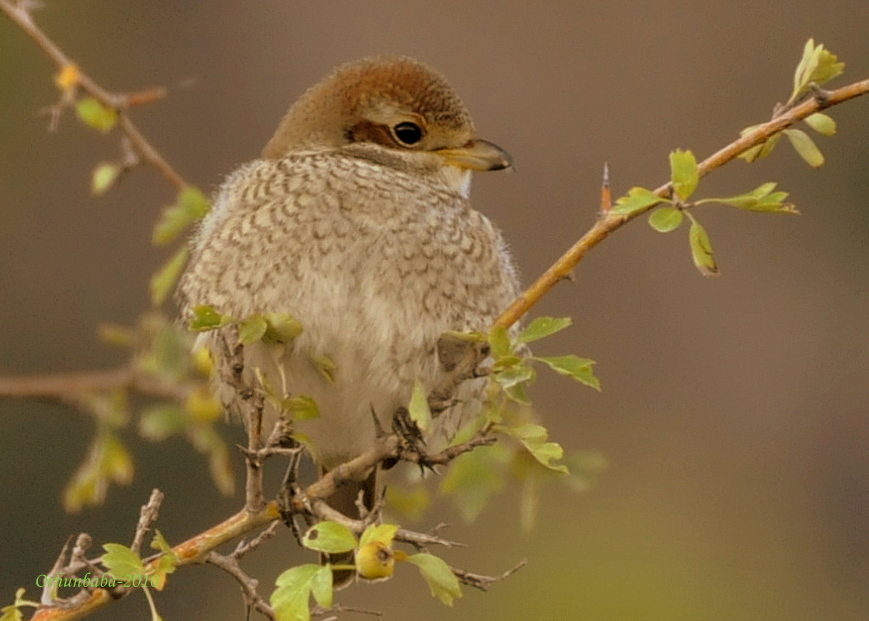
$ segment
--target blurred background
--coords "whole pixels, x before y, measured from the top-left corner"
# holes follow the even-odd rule
[[[574,318],[575,326],[540,348],[545,354],[574,353],[597,360],[602,394],[544,373],[531,395],[555,438],[569,450],[600,450],[610,464],[589,493],[575,496],[554,485],[542,494],[538,525],[530,535],[520,534],[517,489],[501,495],[468,527],[449,506],[436,510],[418,529],[449,520],[447,535],[471,546],[442,554],[451,564],[482,573],[499,573],[527,556],[530,565],[486,595],[469,589],[451,610],[432,599],[412,569],[389,583],[346,591],[345,603],[383,611],[388,619],[789,620],[861,620],[869,617],[869,98],[833,109],[840,135],[817,139],[828,164],[813,171],[783,141],[770,158],[750,167],[738,161],[703,181],[700,195],[733,195],[775,179],[802,211],[801,217],[747,213],[722,207],[698,211],[714,245],[722,274],[717,280],[700,277],[691,263],[686,230],[662,236],[638,220],[604,242],[533,312]],[[444,73],[469,105],[481,135],[512,152],[517,172],[476,176],[473,203],[502,226],[528,284],[591,224],[596,214],[602,165],[608,161],[615,196],[638,184],[654,188],[668,178],[667,154],[674,147],[690,148],[701,158],[734,139],[741,128],[768,119],[774,103],[787,100],[804,42],[814,36],[848,64],[837,85],[869,77],[869,4],[864,0],[690,2],[322,2],[191,3],[48,0],[36,20],[81,67],[109,90],[130,91],[165,84],[169,99],[134,111],[133,118],[184,176],[210,192],[232,168],[257,156],[290,102],[337,64],[371,54],[401,53],[424,60]],[[67,115],[53,135],[35,112],[56,100],[52,64],[23,33],[0,18],[0,374],[78,370],[119,364],[124,354],[97,341],[97,322],[132,323],[147,303],[147,278],[169,255],[150,246],[151,227],[161,206],[172,201],[172,189],[152,169],[137,169],[104,197],[89,196],[89,175],[96,162],[118,157],[117,135],[100,136]],[[93,430],[91,419],[59,405],[0,401],[0,482],[2,486],[0,603],[10,603],[17,586],[38,599],[35,577],[49,570],[68,535],[86,530],[96,542],[130,541],[138,512],[154,486],[167,493],[158,526],[171,543],[191,536],[238,510],[242,498],[217,498],[203,459],[178,440],[154,445],[128,436],[138,467],[133,486],[111,489],[105,507],[67,516],[61,508],[61,490],[82,459]],[[211,567],[179,570],[157,602],[165,619],[242,619],[242,601],[231,578]],[[303,558],[287,532],[244,562],[267,594],[278,572]],[[93,618],[148,618],[144,599],[136,594]]]

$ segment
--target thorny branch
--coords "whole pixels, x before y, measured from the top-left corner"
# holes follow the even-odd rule
[[[337,521],[360,533],[367,521],[349,519],[327,505],[325,500],[343,480],[354,479],[389,458],[430,465],[447,463],[462,453],[494,441],[486,427],[470,440],[433,455],[424,455],[395,434],[382,435],[374,446],[353,460],[336,468],[303,490],[296,490],[288,508],[263,499],[259,467],[263,458],[295,449],[281,449],[270,444],[261,447],[258,433],[245,452],[249,466],[249,479],[254,479],[244,510],[173,548],[181,566],[206,561],[218,565],[237,579],[249,604],[267,616],[274,611],[256,594],[256,582],[239,568],[237,559],[273,534],[283,511],[306,514]],[[125,388],[151,396],[181,400],[190,393],[191,385],[172,383],[125,368],[70,374],[0,378],[0,397],[73,401],[77,394]],[[830,91],[815,90],[812,97],[792,108],[777,111],[770,123],[760,125],[698,164],[701,177],[807,116],[869,92],[869,79]],[[504,311],[494,325],[504,327],[512,326],[558,282],[566,278],[585,254],[611,233],[645,211],[640,211],[624,216],[601,212],[590,230]],[[119,114],[121,130],[140,158],[158,170],[177,189],[188,186],[186,181],[173,169],[126,115],[129,108],[164,96],[163,88],[128,95],[109,92],[79,69],[76,86]],[[480,374],[479,366],[489,353],[481,346],[461,351],[451,358],[445,355],[451,344],[445,341],[446,351],[438,351],[445,363],[445,380],[428,395],[433,413],[450,407],[457,385]],[[79,619],[129,593],[127,589],[99,589],[83,590],[69,599],[58,601],[50,592],[43,593],[43,605],[32,619]],[[0,0],[0,8],[41,47],[60,69],[75,65],[32,21],[32,2]],[[84,556],[92,543],[88,535],[81,534],[66,563],[68,541],[52,569],[52,575],[71,574],[86,568],[99,573],[99,568]],[[155,490],[148,504],[144,505],[132,547],[138,549],[157,516],[161,494]],[[452,546],[462,545],[431,534],[400,530],[395,539],[420,548],[432,545]],[[500,576],[484,576],[453,568],[453,573],[464,583],[484,590],[523,567],[524,561]],[[217,547],[267,525],[262,533],[227,556],[216,554]],[[654,191],[661,198],[669,196],[673,190],[668,182]],[[252,423],[256,423],[263,410],[254,401]],[[146,569],[152,568],[156,560],[146,562]]]
[[[817,112],[865,94],[869,91],[869,78],[831,91],[815,89],[812,97],[797,105],[776,114],[771,121],[760,125],[707,158],[698,165],[700,178],[734,159],[747,150],[761,143],[795,123]],[[637,211],[628,216],[600,213],[592,227],[501,314],[493,325],[508,328],[513,325],[551,289],[562,280],[568,279],[573,269],[587,253],[610,234],[631,220],[649,211],[651,207]],[[661,198],[669,197],[673,188],[669,182],[653,191]]]

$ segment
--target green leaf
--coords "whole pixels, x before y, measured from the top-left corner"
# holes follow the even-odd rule
[[[553,471],[568,474],[566,465],[554,463],[563,459],[563,448],[557,443],[548,441],[548,432],[543,426],[531,423],[527,423],[514,427],[499,426],[495,428],[519,440],[528,451],[540,464]]]
[[[175,570],[179,561],[177,555],[172,551],[171,547],[165,539],[161,532],[157,529],[155,536],[150,545],[151,548],[163,552],[159,558],[154,569],[151,573],[151,582],[158,591],[162,591],[165,585],[168,574],[173,573]]]
[[[762,143],[748,149],[738,156],[741,160],[742,159],[748,163],[752,163],[769,155],[775,147],[781,136],[781,134],[775,134]],[[747,130],[743,130],[744,134]]]
[[[803,119],[812,129],[821,134],[827,136],[835,135],[837,129],[835,120],[826,114],[820,113],[815,113]]]
[[[305,395],[299,395],[295,397],[286,398],[280,401],[281,407],[291,414],[294,421],[304,420],[312,420],[320,417],[320,413],[317,405],[312,397]]]
[[[691,226],[689,230],[689,241],[695,266],[705,276],[715,276],[719,275],[719,270],[715,261],[710,239],[705,229],[691,216]]]
[[[649,223],[652,228],[663,233],[672,231],[679,227],[683,220],[683,211],[674,207],[665,206],[656,209],[651,214],[649,218]]]
[[[528,364],[518,364],[493,373],[494,379],[506,390],[520,383],[533,381],[536,377],[534,370]]]
[[[699,182],[699,171],[694,154],[689,150],[676,149],[670,153],[671,181],[675,195],[682,201],[686,201],[695,191]]]
[[[838,61],[837,56],[827,51],[821,43],[815,46],[814,41],[811,37],[805,44],[801,60],[795,72],[793,93],[788,103],[792,103],[800,95],[810,89],[812,83],[820,85],[834,78],[843,73],[845,64]]]
[[[387,487],[386,498],[387,505],[390,510],[395,512],[412,520],[419,520],[423,515],[425,511],[431,503],[430,495],[427,489],[417,486],[406,489],[394,484]]]
[[[804,161],[814,168],[818,168],[822,166],[824,162],[824,157],[814,142],[804,131],[797,129],[786,129],[783,132],[788,138],[796,151]]]
[[[152,242],[156,245],[163,245],[172,241],[192,224],[202,218],[209,210],[209,201],[200,190],[193,186],[188,186],[179,191],[174,204],[164,207],[152,233]]]
[[[139,556],[128,547],[120,544],[112,543],[107,543],[102,546],[107,551],[101,558],[102,563],[116,579],[123,580],[125,576],[132,575],[142,575],[146,572],[144,566]]]
[[[492,356],[496,359],[503,356],[511,355],[513,351],[507,331],[504,327],[496,326],[489,332],[489,341],[491,348]]]
[[[592,368],[595,363],[592,359],[582,358],[575,355],[567,355],[565,356],[543,357],[534,357],[533,359],[545,363],[557,373],[570,377],[579,382],[600,391],[600,383],[594,374]]]
[[[431,427],[432,420],[431,413],[425,392],[420,381],[416,379],[413,386],[412,393],[408,409],[411,420],[415,422],[421,431],[428,431]]]
[[[270,597],[270,603],[275,610],[278,621],[309,621],[310,617],[309,604],[309,594],[316,591],[316,598],[323,597],[324,601],[331,601],[331,572],[328,567],[310,564],[306,564],[288,569],[279,575],[276,581],[277,588]],[[323,578],[324,571],[328,578],[328,597]]]
[[[375,541],[380,542],[390,548],[394,538],[399,529],[398,525],[388,524],[381,524],[379,525],[371,525],[366,528],[360,539],[359,545],[360,547]]]
[[[268,325],[264,317],[260,313],[256,313],[239,322],[239,340],[242,345],[249,345],[261,340],[266,332]]]
[[[356,537],[347,527],[335,522],[323,521],[311,527],[305,534],[302,543],[305,547],[319,552],[336,553],[348,552],[354,549],[357,545]]]
[[[319,605],[325,608],[331,607],[333,602],[333,579],[331,569],[327,566],[321,566],[319,570],[313,574],[310,584],[311,593]]]
[[[107,133],[117,124],[118,118],[118,112],[114,109],[107,107],[92,97],[87,97],[79,100],[76,104],[76,112],[79,119],[87,125],[103,133]]]
[[[100,195],[104,193],[113,186],[122,171],[121,167],[114,163],[102,162],[96,166],[92,174],[91,185],[91,190],[94,195]]]
[[[328,356],[323,354],[321,355],[314,355],[310,356],[310,362],[330,383],[334,383],[335,381],[338,368],[334,361]]]
[[[485,507],[491,497],[505,488],[503,472],[510,457],[510,448],[501,443],[496,445],[479,447],[473,451],[458,456],[451,464],[440,484],[439,490],[441,494],[452,498],[462,517],[467,522],[473,522]]]
[[[187,261],[189,253],[188,247],[184,246],[177,251],[151,278],[150,283],[150,292],[153,305],[159,305],[163,303],[168,295],[173,289]]]
[[[526,327],[520,332],[517,338],[517,343],[527,343],[536,341],[549,336],[562,330],[571,325],[572,321],[570,317],[559,318],[547,317],[537,317]]]
[[[180,434],[186,430],[188,423],[188,417],[180,406],[174,403],[159,403],[147,407],[141,411],[139,418],[138,429],[141,436],[152,441],[161,441],[173,435]]]
[[[640,187],[634,187],[629,190],[628,194],[617,199],[616,204],[609,212],[614,215],[631,215],[637,212],[643,211],[653,206],[666,201],[658,196],[653,192],[647,189]]]
[[[263,340],[267,342],[288,343],[300,335],[303,331],[301,323],[296,320],[289,313],[265,313],[263,316],[267,324],[265,336]]]
[[[448,606],[452,606],[453,600],[462,597],[459,581],[444,561],[438,557],[425,553],[408,556],[407,561],[417,566],[428,585],[433,596],[438,598],[443,603]]]
[[[768,182],[747,193],[731,197],[703,199],[695,203],[698,205],[712,203],[724,204],[746,210],[760,212],[779,213],[800,214],[793,204],[784,202],[789,193],[781,191],[773,192],[777,184],[773,182]]]
[[[191,318],[188,325],[189,329],[196,331],[208,331],[222,327],[232,322],[232,318],[218,313],[212,306],[206,305],[199,305],[194,307],[192,312],[193,316]]]

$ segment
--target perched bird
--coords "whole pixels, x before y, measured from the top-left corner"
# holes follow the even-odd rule
[[[387,429],[395,409],[408,405],[415,379],[428,391],[442,374],[436,344],[446,330],[485,330],[517,294],[517,274],[499,230],[469,203],[470,172],[504,169],[512,165],[508,154],[478,137],[466,107],[443,77],[420,62],[404,57],[377,57],[341,65],[299,98],[291,107],[259,157],[230,174],[214,197],[213,207],[194,236],[191,259],[179,287],[184,313],[203,303],[236,318],[267,312],[289,313],[302,324],[303,331],[288,348],[272,351],[262,342],[245,347],[246,373],[257,366],[273,385],[293,395],[310,395],[318,405],[320,418],[295,423],[315,462],[326,471],[358,455],[374,444],[373,410]],[[435,420],[435,436],[447,437],[479,410],[479,382],[465,382],[456,405]],[[366,503],[370,504],[375,475],[339,491],[328,502],[335,508],[353,517],[359,489],[366,489]],[[218,377],[218,389],[228,409],[237,409],[238,395]],[[211,332],[203,335],[218,360],[223,354]]]

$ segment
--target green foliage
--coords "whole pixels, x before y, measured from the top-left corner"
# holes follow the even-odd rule
[[[788,197],[788,193],[781,191],[775,192],[776,182],[765,183],[746,194],[723,198],[712,198],[695,201],[695,205],[714,203],[723,204],[750,211],[774,213],[799,214],[799,212],[793,204],[783,202]]]
[[[682,210],[675,207],[664,206],[656,209],[651,213],[648,220],[651,227],[656,230],[663,233],[672,231],[680,226],[684,218]]]
[[[683,202],[687,200],[695,191],[699,183],[699,171],[695,156],[690,150],[686,150],[676,149],[670,153],[671,181],[674,193],[679,200]]]
[[[568,317],[563,318],[541,317],[537,317],[527,326],[521,330],[516,339],[516,344],[525,344],[545,338],[554,334],[572,325],[572,320]]]
[[[161,533],[158,529],[151,543],[151,548],[162,553],[155,565],[150,571],[150,584],[155,587],[158,591],[162,591],[167,581],[168,574],[173,573],[178,565],[179,559]]]
[[[557,443],[548,441],[548,431],[540,424],[525,423],[517,426],[497,426],[495,430],[501,432],[518,439],[531,455],[543,466],[558,473],[567,474],[568,470],[565,465],[556,463],[562,459],[564,455],[563,448]]]
[[[813,168],[818,168],[822,166],[824,162],[824,157],[812,139],[804,131],[797,129],[786,129],[783,132],[802,159]]]
[[[78,118],[84,123],[90,127],[104,133],[111,131],[117,123],[118,119],[118,112],[111,108],[105,106],[97,100],[91,97],[86,97],[79,100],[76,104],[75,108]]]
[[[356,537],[347,527],[335,522],[327,521],[322,521],[308,529],[303,538],[302,543],[306,548],[325,553],[340,553],[352,551],[357,545]]]
[[[505,486],[506,467],[514,455],[514,451],[505,442],[492,445],[479,447],[472,451],[462,454],[452,461],[440,484],[440,492],[444,495],[450,496],[466,522],[472,522],[478,517],[493,495],[501,492]]]
[[[627,195],[619,198],[616,203],[610,211],[611,214],[616,215],[628,216],[638,212],[644,211],[664,201],[664,200],[650,190],[640,187],[635,187],[630,189]]]
[[[74,474],[64,490],[64,508],[70,512],[79,512],[84,506],[103,504],[110,483],[129,484],[132,480],[134,469],[131,455],[121,441],[116,432],[127,424],[129,415],[125,392],[117,390],[110,393],[83,397],[82,406],[97,419],[98,431],[88,450],[87,456]]]
[[[794,76],[794,87],[785,109],[797,104],[800,96],[812,89],[813,85],[818,86],[844,73],[844,63],[839,62],[836,56],[825,49],[823,45],[815,45],[813,39],[809,39],[804,47],[803,54]],[[789,128],[772,136],[764,142],[745,151],[739,157],[750,163],[769,155],[781,137],[782,133],[786,136],[798,155],[814,169],[823,165],[824,158],[821,152],[810,136],[800,129]],[[824,113],[815,113],[803,119],[807,126],[821,135],[830,136],[836,134],[836,122]],[[740,135],[744,136],[760,126],[756,125],[743,129]]]
[[[151,301],[156,306],[161,305],[165,300],[171,291],[173,291],[176,283],[187,261],[189,254],[189,250],[185,245],[177,250],[163,266],[151,277],[150,284]]]
[[[119,177],[123,169],[118,164],[109,162],[102,162],[96,166],[92,174],[91,190],[94,195],[100,195],[104,193],[113,186]]]
[[[592,367],[595,363],[592,359],[582,358],[575,355],[567,355],[565,356],[543,357],[532,357],[532,360],[541,361],[557,373],[571,378],[585,385],[600,391],[601,389],[599,380],[593,373]]]
[[[266,333],[268,325],[264,317],[260,314],[256,313],[244,319],[239,322],[239,332],[238,336],[240,344],[248,345],[262,340]]]
[[[208,331],[222,327],[233,322],[231,317],[218,313],[212,306],[206,305],[200,305],[193,308],[193,315],[190,320],[188,326],[190,330],[197,331]]]
[[[171,242],[192,225],[206,215],[210,206],[207,197],[197,188],[193,186],[188,186],[180,190],[173,204],[164,207],[153,231],[152,240],[155,245],[163,245]]]
[[[331,606],[333,598],[332,579],[330,567],[311,564],[307,564],[288,569],[279,575],[276,581],[277,588],[270,597],[270,604],[275,610],[277,621],[310,621],[309,599],[311,595],[319,605],[327,608]]]
[[[691,225],[689,231],[689,241],[693,259],[696,267],[705,276],[717,276],[719,272],[714,256],[710,239],[705,229],[694,217],[689,214]]]
[[[121,544],[111,543],[107,543],[102,546],[107,551],[101,558],[102,564],[108,569],[108,573],[118,580],[122,581],[128,576],[136,575],[141,576],[145,574],[145,567],[139,556],[130,548]]]
[[[414,383],[408,410],[411,420],[415,422],[419,429],[424,432],[428,431],[431,427],[432,421],[431,413],[425,391],[420,381],[417,378]]]
[[[16,592],[13,604],[0,608],[0,621],[22,621],[23,615],[20,609],[24,607],[30,607],[37,608],[40,604],[34,601],[24,599],[25,589],[20,587]]]
[[[320,417],[319,409],[315,401],[309,396],[303,394],[298,396],[285,398],[280,401],[281,408],[292,415],[294,421],[315,419]]]
[[[407,561],[417,566],[430,589],[432,596],[436,597],[447,606],[452,606],[454,599],[461,598],[462,594],[458,580],[449,567],[441,558],[425,553],[408,556]]]
[[[392,545],[393,540],[399,529],[398,525],[390,524],[380,524],[376,525],[371,525],[367,527],[360,538],[359,545],[362,546],[374,542],[379,542],[388,546]]]
[[[843,62],[838,62],[837,56],[826,50],[822,44],[815,45],[811,37],[805,44],[802,57],[794,74],[793,89],[788,105],[795,102],[799,96],[810,90],[812,84],[821,85],[843,73],[845,65]]]
[[[805,118],[804,122],[815,131],[824,136],[834,136],[837,130],[836,121],[826,114],[822,113],[815,113]]]

